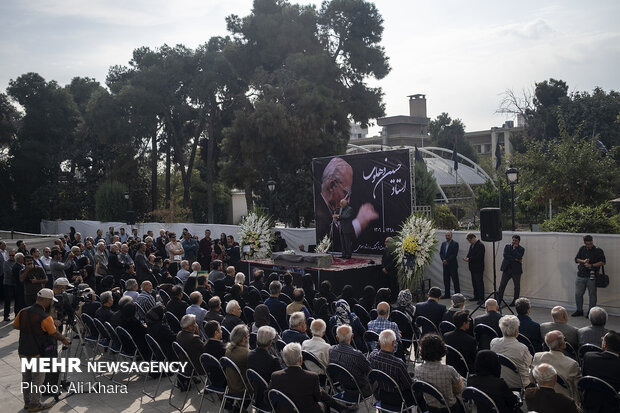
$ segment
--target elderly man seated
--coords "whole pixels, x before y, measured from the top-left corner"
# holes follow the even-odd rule
[[[583,376],[593,376],[605,381],[617,391],[620,391],[620,334],[614,331],[610,331],[604,336],[602,346],[603,352],[589,352],[585,354],[583,362]],[[605,398],[599,396],[596,391],[589,391],[586,396],[583,402],[585,410],[590,410],[600,412],[615,412],[617,407],[606,405]]]
[[[368,324],[368,330],[376,332],[378,334],[387,329],[392,330],[395,334],[397,342],[396,343],[396,349],[398,346],[398,340],[400,340],[400,336],[398,326],[395,322],[389,321],[390,310],[390,306],[387,302],[383,301],[376,306],[378,316],[375,320],[371,320]],[[377,347],[377,342],[371,342],[370,345],[373,350]]]
[[[607,312],[602,308],[597,306],[592,308],[589,312],[588,317],[590,321],[591,325],[578,329],[578,335],[579,345],[588,344],[592,344],[601,347],[602,343],[602,339],[608,331],[605,327],[607,320]]]
[[[186,310],[186,314],[191,314],[195,315],[197,324],[199,325],[201,331],[203,331],[203,322],[205,318],[207,312],[208,311],[201,307],[202,301],[202,293],[195,291],[190,294],[190,300],[191,304]]]
[[[316,319],[311,322],[310,329],[312,334],[312,338],[303,342],[302,345],[302,349],[311,353],[325,365],[326,367],[329,362],[329,351],[331,347],[324,339],[326,328],[325,320],[320,319]],[[322,371],[319,367],[311,363],[306,363],[306,368],[317,373],[321,373]]]
[[[285,330],[282,334],[282,340],[286,343],[296,342],[301,344],[305,341],[309,339],[306,333],[307,328],[305,316],[303,312],[299,311],[294,313],[290,316],[289,323],[289,329]]]
[[[269,350],[277,335],[276,330],[270,326],[263,326],[258,329],[256,342],[257,348],[249,352],[247,360],[247,368],[255,370],[266,382],[269,382],[273,373],[281,368],[278,358],[270,354]]]
[[[567,413],[576,413],[579,411],[576,406],[574,401],[566,396],[553,391],[557,381],[557,374],[553,366],[546,363],[542,363],[533,369],[533,375],[539,387],[532,387],[525,390],[524,398],[529,411],[535,411],[539,413],[554,413],[558,412]]]
[[[526,346],[518,341],[517,337],[519,333],[519,321],[517,317],[512,315],[506,315],[501,318],[499,324],[500,329],[504,337],[492,339],[489,349],[496,353],[504,355],[514,363],[518,370],[518,376],[511,371],[506,372],[507,369],[502,366],[502,373],[507,372],[501,375],[511,389],[518,389],[526,387],[530,384],[529,369],[532,360],[532,356]]]
[[[204,371],[201,366],[200,359],[201,354],[205,351],[205,342],[199,337],[199,328],[194,314],[187,314],[181,318],[180,325],[182,330],[177,333],[177,341],[182,348],[187,352],[189,358],[196,369],[197,373],[203,375]],[[187,366],[185,373],[188,374],[191,372],[191,366]]]
[[[226,308],[226,315],[222,321],[222,325],[230,332],[238,325],[245,324],[241,318],[242,310],[239,304],[236,300],[232,300],[227,303]]]
[[[353,333],[350,325],[344,324],[337,328],[336,332],[337,336],[338,344],[332,347],[329,352],[330,357],[329,361],[343,367],[350,372],[356,380],[361,390],[364,397],[368,397],[372,393],[368,378],[368,375],[371,369],[369,362],[361,352],[352,347],[351,342],[353,338]],[[358,397],[357,388],[345,388],[345,393],[352,398]]]
[[[272,374],[269,389],[275,389],[280,391],[287,395],[295,404],[299,411],[311,413],[325,413],[325,407],[321,401],[322,397],[319,381],[319,376],[315,373],[303,370],[301,367],[302,362],[301,347],[299,343],[288,343],[282,351],[282,356],[287,366],[284,370],[277,371]]]
[[[408,372],[405,364],[403,360],[393,355],[396,343],[396,334],[390,329],[385,329],[379,335],[379,348],[374,350],[369,357],[369,361],[372,368],[379,370],[387,374],[394,379],[400,388],[407,405],[413,404],[414,400],[411,388],[413,381],[412,376]],[[383,383],[379,383],[377,398],[384,403],[397,406],[401,404],[400,396],[397,391],[389,386],[386,387]]]
[[[558,375],[566,382],[569,387],[568,389],[558,384],[555,388],[556,392],[563,394],[568,397],[577,400],[578,396],[577,389],[577,382],[581,375],[578,362],[571,358],[566,356],[563,352],[566,348],[566,344],[564,336],[558,329],[545,334],[545,342],[550,351],[544,352],[537,352],[534,356],[532,365],[535,366],[545,363],[549,364],[554,367]]]
[[[125,291],[123,295],[125,296],[129,296],[135,301],[139,295],[138,290],[138,284],[136,280],[132,278],[131,278],[126,281],[125,286]]]
[[[541,336],[545,337],[547,333],[554,330],[558,330],[563,333],[563,334],[567,343],[569,343],[576,351],[578,347],[578,329],[568,323],[568,314],[566,309],[561,306],[554,306],[551,311],[553,322],[546,322],[541,324],[540,327]]]
[[[145,313],[152,309],[157,303],[155,299],[152,294],[153,288],[151,281],[143,281],[141,285],[141,291],[139,295],[134,300],[137,304],[141,306]]]

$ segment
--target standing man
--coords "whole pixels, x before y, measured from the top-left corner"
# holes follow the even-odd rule
[[[504,292],[509,280],[512,279],[514,284],[514,296],[512,301],[508,306],[515,306],[515,301],[520,295],[520,281],[523,270],[522,267],[522,263],[525,250],[524,247],[520,246],[520,236],[516,234],[512,236],[512,243],[505,246],[503,254],[503,259],[500,270],[503,271],[498,292],[498,303],[501,308]]]
[[[450,280],[451,278],[454,285],[455,293],[460,293],[460,288],[458,274],[458,262],[457,258],[459,249],[459,244],[452,239],[452,232],[448,230],[445,234],[446,241],[441,243],[440,251],[440,255],[443,265],[444,295],[440,298],[446,299],[451,297],[450,290]]]
[[[385,241],[385,247],[383,252],[382,259],[381,263],[382,271],[386,278],[386,282],[382,283],[384,287],[385,285],[390,289],[391,293],[390,298],[392,302],[396,301],[400,290],[397,275],[397,270],[392,253],[390,246],[393,240],[392,237],[387,237]]]
[[[337,219],[340,224],[339,228],[341,245],[342,249],[342,254],[341,258],[346,259],[351,258],[352,250],[352,237],[354,233],[353,220],[353,210],[346,199],[342,199],[340,202],[340,208],[339,212],[333,215],[333,218]]]
[[[26,306],[31,306],[36,302],[37,294],[44,286],[47,282],[47,277],[42,267],[34,265],[34,260],[32,256],[27,256],[24,258],[25,266],[24,270],[20,272],[19,280],[24,286],[24,297]]]
[[[208,229],[206,229],[204,238],[200,240],[199,244],[198,253],[198,260],[200,263],[202,268],[205,268],[205,270],[210,270],[212,248],[211,231]]]
[[[199,248],[199,243],[193,238],[189,232],[183,234],[182,246],[184,251],[184,259],[192,263],[196,261]]]
[[[482,304],[484,300],[484,283],[483,279],[484,267],[485,247],[480,240],[477,239],[476,235],[472,233],[468,233],[466,238],[470,245],[467,257],[463,260],[468,263],[469,269],[471,273],[472,283],[474,295],[469,301],[477,301],[478,306]]]
[[[31,359],[37,357],[50,357],[45,354],[40,354],[49,347],[54,348],[58,339],[65,345],[69,344],[69,339],[63,336],[57,331],[53,320],[47,311],[53,301],[57,303],[52,290],[44,288],[37,293],[37,298],[35,303],[19,312],[13,323],[14,328],[20,330],[18,353],[20,358]],[[31,383],[33,391],[29,387],[23,390],[24,408],[31,412],[48,409],[52,405],[41,405],[40,400],[41,394],[37,389],[44,383],[46,372],[34,372],[27,368],[22,374],[22,382]]]
[[[281,237],[281,232],[279,231],[275,231],[274,234],[274,238],[272,250],[274,252],[280,252],[285,251],[288,247],[288,246],[285,239]]]
[[[233,235],[228,235],[227,238],[226,254],[226,258],[228,265],[238,268],[241,260],[241,254],[239,245],[235,243]]]
[[[584,245],[579,250],[574,260],[578,265],[578,271],[575,286],[576,311],[571,316],[583,316],[583,296],[587,287],[589,295],[589,310],[596,306],[597,300],[597,295],[596,278],[602,266],[606,263],[606,259],[603,250],[593,245],[593,238],[590,234],[583,237]]]
[[[15,289],[17,280],[13,278],[13,267],[16,262],[15,259],[16,250],[12,249],[7,255],[7,259],[4,263],[3,271],[4,275],[3,281],[4,303],[4,321],[10,321],[11,300],[12,302],[15,297]],[[15,310],[15,314],[19,313]]]

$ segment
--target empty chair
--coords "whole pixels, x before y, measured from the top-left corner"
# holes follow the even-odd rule
[[[478,412],[499,413],[499,409],[497,407],[495,403],[487,394],[480,390],[474,387],[466,387],[462,393],[462,397],[465,402],[475,402]]]
[[[249,342],[249,346],[251,350],[252,350],[256,349],[257,345],[257,333],[253,332],[250,333]]]
[[[583,363],[584,357],[586,353],[591,352],[601,352],[603,351],[601,347],[591,344],[584,344],[579,347],[578,353],[579,351],[579,359],[580,363]]]
[[[288,304],[287,305],[292,303],[292,299],[286,294],[282,292],[281,292],[278,298],[286,304]]]
[[[227,342],[230,340],[230,333],[227,328],[222,325],[223,326],[220,326],[222,333],[222,341]]]
[[[577,385],[581,398],[584,409],[587,413],[592,407],[594,411],[599,411],[616,412],[620,411],[620,396],[610,384],[603,380],[592,376],[584,376],[578,380]],[[601,410],[596,408],[604,408]]]
[[[168,401],[171,406],[180,411],[185,410],[191,387],[194,384],[193,379],[195,377],[196,373],[195,369],[186,351],[177,342],[173,342],[172,348],[179,362],[188,362],[186,370],[176,372],[174,378],[173,386],[170,392]],[[183,391],[185,389],[185,394],[183,402],[180,406],[176,405],[172,402],[174,391],[177,386]]]
[[[514,388],[510,390],[519,390],[521,397],[523,394],[524,387],[521,376],[516,365],[507,357],[503,355],[498,353],[498,357],[500,364],[502,367],[501,373],[501,377],[505,379],[505,375],[508,370],[509,374],[515,374],[518,378],[518,382],[522,384],[520,384],[520,388],[516,389]],[[511,381],[507,381],[508,384]]]
[[[103,354],[108,349],[110,342],[110,338],[108,333],[104,325],[100,320],[95,318],[93,321],[96,328],[99,334],[99,339],[97,344],[97,348],[101,350]],[[93,361],[95,358],[97,353],[93,353]]]
[[[416,411],[416,405],[415,396],[408,404],[405,399],[403,391],[395,380],[383,371],[373,369],[369,374],[369,381],[372,387],[378,386],[379,390],[377,396],[377,400],[374,406],[379,412],[396,413],[410,412],[413,413]],[[395,399],[394,395],[398,395],[399,401]],[[389,392],[382,390],[390,388]]]
[[[85,313],[82,313],[81,316],[82,321],[86,329],[86,333],[83,338],[86,343],[92,344],[93,351],[93,355],[92,359],[94,360],[98,346],[101,336],[99,331],[96,326],[92,317]]]
[[[374,331],[370,330],[368,330],[364,332],[364,334],[363,339],[367,346],[370,352],[371,351],[376,347],[379,339],[379,334]]]
[[[531,342],[526,336],[520,333],[519,333],[516,339],[527,347],[532,356],[534,356],[535,352],[535,350],[532,343]]]
[[[365,328],[371,320],[369,314],[364,307],[357,303],[353,305],[352,310],[360,319],[360,320]]]
[[[168,293],[165,290],[161,289],[159,291],[160,299],[165,307],[170,300],[170,297]]]
[[[200,405],[198,411],[200,411],[204,398],[205,394],[212,393],[221,396],[225,395],[227,384],[225,374],[220,363],[217,358],[207,353],[203,353],[200,358],[200,363],[206,375],[206,380],[202,392]],[[220,407],[220,412],[224,403],[224,399],[222,397],[222,403]]]
[[[152,336],[147,333],[145,336],[146,342],[151,351],[151,362],[168,362],[166,357],[161,348],[157,342]],[[142,390],[143,394],[147,396],[152,399],[155,399],[159,390],[163,374],[161,370],[158,376],[157,385],[153,393],[146,392],[146,385],[149,375],[145,374],[144,384]]]
[[[249,325],[254,322],[254,316],[253,318],[254,312],[254,310],[250,307],[247,304],[243,309],[243,315],[247,324]]]

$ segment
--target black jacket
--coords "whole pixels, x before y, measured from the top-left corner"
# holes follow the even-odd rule
[[[266,350],[262,348],[257,348],[249,352],[247,362],[247,368],[255,370],[268,384],[271,379],[272,373],[281,369],[280,363],[277,358],[273,356]]]
[[[433,299],[429,299],[425,302],[421,302],[416,304],[415,317],[423,316],[429,319],[438,327],[442,320],[443,320],[443,316],[446,311],[446,306],[437,302]]]
[[[477,242],[470,246],[467,256],[469,260],[468,264],[470,272],[483,272],[484,268],[485,246],[479,239]]]

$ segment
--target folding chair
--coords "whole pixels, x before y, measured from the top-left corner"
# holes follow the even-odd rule
[[[292,303],[292,299],[286,294],[282,292],[281,292],[279,296],[280,301],[282,301],[287,305]]]
[[[462,377],[467,378],[469,374],[469,369],[466,361],[463,356],[458,350],[451,346],[446,344],[447,353],[446,356],[446,364],[454,367],[457,371]]]
[[[276,330],[278,334],[281,334],[283,330],[282,327],[283,326],[280,326],[276,318],[270,312],[270,325]]]
[[[117,326],[116,331],[120,340],[122,344],[121,349],[118,355],[121,359],[122,358],[129,360],[127,361],[134,362],[138,361],[139,357],[143,360],[145,359],[141,354],[134,340],[128,331],[121,326]],[[130,380],[131,374],[127,374],[127,384]]]
[[[102,354],[107,351],[110,344],[110,338],[106,329],[104,325],[100,320],[95,318],[93,321],[96,328],[99,333],[99,340],[97,344],[97,348],[101,350]],[[96,353],[94,352],[93,356],[93,360],[95,359]]]
[[[192,379],[196,376],[196,371],[186,351],[181,347],[179,343],[175,341],[172,345],[173,351],[175,353],[176,357],[179,362],[187,362],[189,367],[189,372],[185,371],[177,371],[174,376],[173,381],[173,385],[169,397],[168,402],[170,406],[181,412],[185,409],[191,388],[194,383]],[[185,380],[187,387],[185,390],[185,396],[182,405],[178,406],[172,403],[173,396],[175,387],[179,387],[183,392],[182,383]]]
[[[370,330],[368,330],[364,332],[363,339],[366,344],[369,351],[370,352],[377,346],[379,338],[379,334],[374,331]]]
[[[157,342],[152,336],[147,333],[145,336],[146,342],[149,347],[151,351],[151,362],[168,362],[168,361],[160,346]],[[160,371],[158,378],[157,385],[153,394],[146,392],[146,383],[148,379],[149,375],[145,373],[145,378],[142,391],[144,395],[145,395],[152,399],[155,399],[159,390],[163,374],[164,373]],[[171,379],[167,376],[169,381]]]
[[[532,356],[534,356],[535,352],[533,345],[529,339],[529,338],[524,335],[520,333],[519,333],[517,337],[517,339],[520,343],[525,344]]]
[[[370,412],[370,407],[368,403],[368,399],[373,398],[372,394],[366,397],[362,393],[361,389],[357,380],[346,368],[334,363],[329,363],[326,369],[326,372],[328,379],[332,384],[336,393],[332,395],[335,401],[347,407],[358,407],[363,402],[367,409]],[[357,392],[357,396],[352,396],[348,392],[352,390]],[[336,392],[337,385],[343,388],[340,392]]]
[[[264,289],[260,291],[261,296],[264,302],[266,300],[270,297],[270,293],[266,290],[265,291]]]
[[[243,315],[245,319],[247,325],[250,325],[253,321],[254,323],[254,316],[253,318],[254,312],[254,310],[250,307],[247,304],[243,309]]]
[[[603,406],[615,407],[616,411],[620,411],[620,395],[610,384],[603,380],[592,376],[584,376],[577,381],[577,386],[583,407],[585,401],[587,404],[586,397],[590,391],[594,391],[593,396],[602,402]],[[587,411],[587,406],[584,406],[584,410]],[[612,409],[607,411],[613,411]]]
[[[419,328],[421,332],[420,337],[425,335],[431,333],[439,334],[438,328],[431,320],[426,317],[422,316],[417,316],[415,320],[415,325]]]
[[[493,400],[484,392],[474,387],[466,387],[462,393],[462,397],[465,402],[472,402],[476,404],[477,412],[500,413],[498,408]]]
[[[354,304],[352,310],[360,319],[364,327],[367,327],[368,323],[371,321],[370,316],[366,309],[362,306],[358,303]]]
[[[501,366],[507,369],[502,368],[500,376],[503,378],[505,370],[509,370],[518,377],[520,385],[520,389],[510,389],[514,391],[518,390],[520,397],[522,397],[524,389],[524,385],[520,374],[515,364],[507,357],[502,354],[497,353],[499,361]]]
[[[456,329],[456,327],[452,322],[445,320],[439,324],[439,330],[442,336],[445,336],[446,333],[457,330]]]
[[[413,345],[415,346],[417,341],[416,330],[410,320],[405,313],[398,310],[391,310],[389,319],[397,324],[399,329],[401,333],[401,340],[398,346],[405,345],[405,351],[404,355],[406,360],[409,361],[410,359],[409,355],[411,351],[410,347]]]
[[[173,333],[178,333],[181,329],[180,323],[178,319],[174,314],[170,312],[165,312],[164,316],[170,328]]]
[[[378,316],[378,313],[376,309],[374,307],[369,313],[369,315],[371,320],[375,320]]]
[[[423,395],[428,395],[444,406],[442,408],[446,409],[448,413],[452,413],[450,407],[441,392],[431,384],[424,381],[418,381],[420,380],[414,382],[413,386],[413,390],[415,393],[419,393]]]
[[[306,350],[302,350],[302,358],[303,360],[302,367],[307,370],[314,370],[308,367],[314,366],[317,368],[313,371],[319,370],[321,372],[318,372],[321,387],[325,386],[327,382],[326,366],[312,353]]]
[[[222,341],[227,342],[229,342],[230,338],[230,333],[227,328],[222,325],[220,326],[222,333]]]
[[[579,355],[579,361],[580,365],[583,364],[583,361],[586,353],[591,352],[601,352],[603,351],[601,347],[591,344],[584,344],[579,347],[578,353]]]
[[[86,329],[86,333],[83,338],[86,344],[92,344],[93,352],[92,361],[94,361],[96,352],[101,335],[96,326],[92,317],[85,313],[82,313],[81,316],[82,321]],[[81,358],[81,351],[77,358]]]
[[[476,340],[478,344],[478,351],[482,350],[486,350],[490,349],[490,343],[492,339],[498,337],[497,332],[491,327],[485,324],[479,324],[474,327],[474,335]]]
[[[122,347],[122,343],[116,331],[109,322],[105,322],[104,325],[110,339],[110,344],[109,342],[108,350],[115,360],[119,360],[119,356]],[[109,378],[112,382],[115,374],[114,370]]]
[[[242,375],[240,370],[234,361],[227,357],[222,357],[220,360],[220,364],[225,374],[228,368],[234,374],[238,376],[243,384],[243,394],[231,393],[229,385],[227,384],[224,395],[223,393],[222,406],[223,406],[226,399],[230,399],[236,401],[238,401],[242,404],[240,410],[242,410],[247,396],[248,396],[248,389],[245,377]]]
[[[140,304],[136,303],[136,315],[139,320],[143,322],[145,322],[146,318],[146,312],[142,306]]]
[[[266,406],[263,397],[268,387],[268,383],[253,369],[247,369],[246,374],[248,385],[252,393],[251,406],[253,409],[259,413],[271,413],[272,409],[268,406]]]
[[[257,333],[251,332],[250,335],[249,342],[249,346],[251,350],[252,350],[256,349],[257,345]]]
[[[285,347],[287,343],[280,339],[279,338],[276,342],[276,346],[279,352],[281,353],[284,348]]]
[[[289,398],[283,393],[275,389],[271,389],[268,393],[268,398],[273,411],[278,412],[282,410],[277,406],[281,406],[288,411],[295,413],[300,413],[300,411],[291,399]]]
[[[170,297],[168,293],[164,290],[160,289],[159,291],[160,299],[165,307],[170,300]]]
[[[199,413],[206,393],[215,394],[223,397],[226,391],[227,386],[227,382],[224,371],[219,361],[213,356],[207,353],[203,353],[200,358],[200,362],[203,369],[206,374],[206,379],[201,396],[201,400],[198,411]],[[223,398],[219,411],[221,412],[224,402]]]
[[[384,372],[379,370],[373,369],[369,374],[369,380],[372,387],[378,386],[382,383],[385,388],[395,389],[399,396],[401,401],[400,406],[388,404],[381,400],[381,389],[377,392],[378,398],[374,405],[374,406],[379,412],[394,413],[402,413],[409,412],[414,413],[416,410],[415,395],[414,398],[414,403],[409,406],[406,402],[401,389],[394,379]]]

